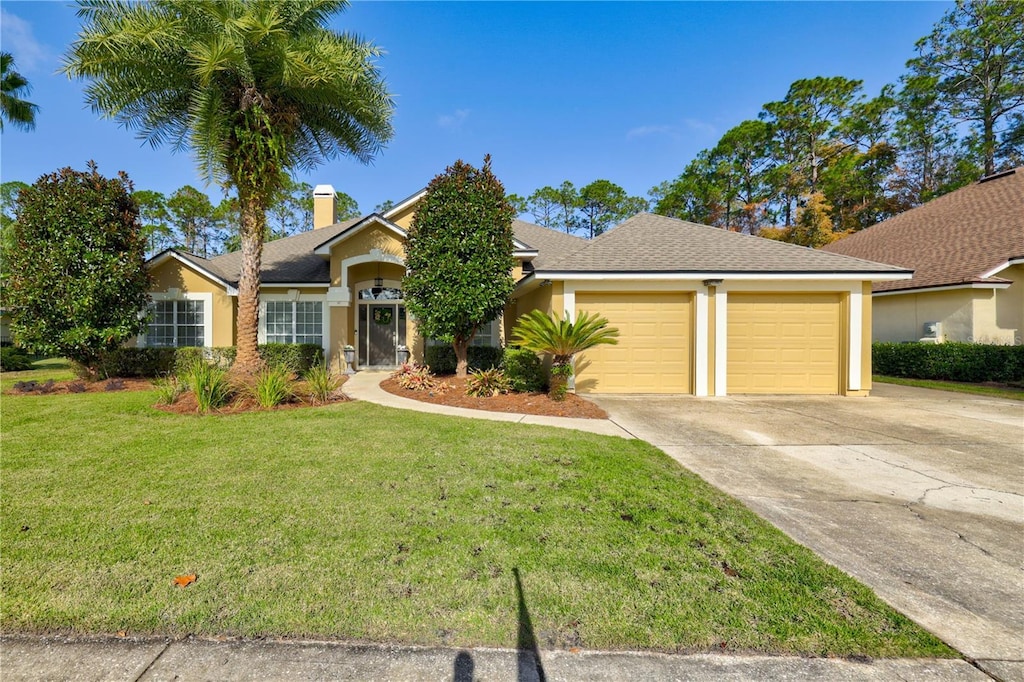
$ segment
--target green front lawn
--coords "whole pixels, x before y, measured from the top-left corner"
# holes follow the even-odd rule
[[[937,380],[912,379],[908,378],[880,376],[873,376],[873,381],[881,383],[888,383],[915,387],[975,394],[980,395],[1017,400],[1024,400],[1024,388],[1016,388],[1012,386],[1006,386]]]
[[[549,428],[442,417],[357,403],[221,417],[182,417],[153,410],[154,392],[3,397],[0,631],[309,637],[461,646],[516,645],[519,613],[513,568],[522,576],[525,604],[541,647],[576,646],[599,649],[736,650],[823,655],[952,656],[956,654],[876,598],[870,590],[828,565],[648,444]],[[199,581],[185,588],[173,586],[175,576],[194,572]]]

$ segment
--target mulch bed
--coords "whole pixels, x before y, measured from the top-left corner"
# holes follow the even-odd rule
[[[73,380],[49,381],[30,381],[18,382],[15,386],[3,392],[4,395],[39,395],[93,393],[150,390],[154,388],[151,380],[136,378],[124,378],[93,381]],[[17,388],[20,383],[23,388]],[[29,387],[30,383],[35,386]]]
[[[23,384],[22,388],[12,388],[4,391],[2,395],[63,395],[70,394],[153,390],[154,386],[151,380],[136,378],[118,378],[89,382],[78,380],[73,380],[34,382],[18,382]],[[288,402],[272,408],[261,407],[250,395],[240,395],[227,405],[215,410],[211,410],[209,414],[235,414],[253,411],[280,410],[307,407],[316,407],[350,400],[339,388],[326,403],[315,403],[308,399],[305,387],[302,382],[297,382],[293,388],[298,395]],[[173,404],[169,405],[160,403],[152,405],[155,409],[174,414],[199,414],[198,405],[194,394],[189,391],[179,396]]]
[[[545,393],[511,393],[488,397],[474,397],[466,394],[466,380],[452,376],[437,377],[449,385],[448,390],[443,392],[414,391],[401,388],[394,379],[388,378],[380,384],[384,390],[397,396],[445,406],[499,412],[562,417],[597,419],[607,419],[607,413],[593,403],[575,394],[568,394],[563,402],[552,401]]]

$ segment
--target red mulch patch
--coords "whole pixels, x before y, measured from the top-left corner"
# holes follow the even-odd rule
[[[607,413],[593,403],[575,394],[568,394],[563,402],[552,401],[545,393],[511,393],[488,397],[474,397],[466,394],[466,380],[451,376],[437,377],[449,385],[449,390],[441,392],[412,391],[399,387],[396,380],[388,378],[380,384],[384,390],[397,396],[445,406],[500,412],[562,417],[597,419],[607,419]]]
[[[126,378],[122,379],[111,379],[88,382],[81,380],[48,381],[30,382],[17,382],[21,384],[35,383],[35,388],[23,390],[15,387],[4,391],[3,395],[42,395],[107,392],[153,390],[153,385],[150,380],[137,378]]]

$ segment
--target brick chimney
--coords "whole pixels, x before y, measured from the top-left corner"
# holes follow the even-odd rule
[[[336,223],[336,194],[333,186],[325,184],[316,186],[313,191],[313,228],[317,229],[329,226]]]

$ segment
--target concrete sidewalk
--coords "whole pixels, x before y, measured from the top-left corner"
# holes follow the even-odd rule
[[[86,640],[6,637],[0,639],[0,675],[5,682],[32,680],[118,681],[193,680],[241,681],[258,680],[364,680],[404,682],[434,681],[481,682],[488,680],[524,682],[570,680],[604,681],[687,680],[769,681],[774,680],[824,680],[846,682],[902,680],[906,682],[987,680],[991,679],[964,660],[918,660],[902,659],[863,661],[812,658],[700,654],[682,655],[624,652],[554,651],[541,653],[539,662],[532,651],[488,648],[454,649],[340,644],[336,643],[255,641],[225,642],[191,639],[178,641]]]
[[[626,430],[606,419],[582,419],[487,411],[445,406],[400,397],[381,389],[379,383],[389,376],[389,372],[364,370],[350,376],[341,389],[350,398],[396,408],[445,415],[498,421],[551,426],[589,432],[603,435],[633,438]]]

